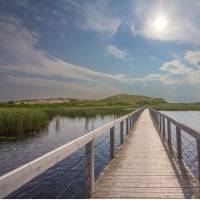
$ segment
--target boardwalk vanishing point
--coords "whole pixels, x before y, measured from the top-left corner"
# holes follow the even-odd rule
[[[196,131],[178,122],[164,114],[151,108],[142,108],[106,124],[56,149],[6,174],[0,177],[0,198],[4,198],[11,194],[22,186],[81,148],[85,148],[85,155],[84,157],[86,165],[85,171],[86,179],[85,184],[88,197],[93,198],[199,198],[200,184],[200,134]],[[110,135],[106,137],[109,138],[110,161],[97,178],[95,181],[95,148],[97,148],[94,144],[96,140],[109,130]],[[120,144],[116,149],[116,126],[120,125]]]
[[[159,135],[153,124],[149,111],[146,109],[140,116],[135,126],[131,131],[127,139],[115,157],[101,174],[96,182],[92,195],[93,198],[180,198],[191,197],[192,193],[190,184],[185,180],[179,180],[169,158]]]

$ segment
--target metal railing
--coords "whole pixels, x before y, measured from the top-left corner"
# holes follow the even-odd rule
[[[198,182],[198,183],[200,187],[200,133],[199,133],[191,128],[181,123],[180,123],[166,115],[158,111],[151,108],[150,109],[150,114],[156,128],[160,134],[165,144],[174,152],[176,157],[178,161],[182,161],[182,162],[188,169]]]
[[[102,150],[97,146],[100,144],[105,144],[109,149],[110,159],[114,159],[117,148],[116,150],[116,136],[120,146],[123,142],[125,136],[128,135],[129,131],[133,126],[144,108],[141,108],[120,118],[116,119],[78,138],[40,157],[10,172],[0,177],[0,198],[6,197],[21,187],[25,184],[30,181],[61,161],[72,155],[83,148],[85,149],[85,153],[78,158],[85,160],[85,164],[81,173],[85,173],[86,180],[85,182],[84,189],[87,193],[88,198],[90,196],[93,189],[94,184],[95,180],[95,150]],[[79,160],[74,164],[72,163],[69,167],[75,169],[78,165],[82,165]],[[71,181],[65,188],[65,190],[72,185]],[[119,130],[119,135],[117,138],[116,130]],[[102,139],[100,138],[107,133],[107,136]],[[57,197],[61,197],[60,193]],[[117,125],[119,127],[116,129]],[[106,143],[105,141],[109,141]]]

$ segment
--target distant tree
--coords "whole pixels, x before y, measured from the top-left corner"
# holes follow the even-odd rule
[[[8,104],[14,104],[14,101],[8,101]]]

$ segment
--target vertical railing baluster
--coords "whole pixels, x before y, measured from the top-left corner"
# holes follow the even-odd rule
[[[182,152],[181,137],[181,132],[180,128],[176,126],[176,135],[177,149],[177,157],[180,161],[182,158]]]
[[[167,119],[167,126],[168,140],[168,145],[171,145],[171,126],[170,121],[171,120]]]
[[[161,134],[162,128],[162,117],[160,113],[160,124],[159,129]]]
[[[88,195],[88,197],[90,197],[94,186],[94,178],[95,180],[94,175],[94,142],[92,141],[87,144],[86,145],[86,158],[87,168],[86,166],[87,179]]]
[[[163,123],[162,119],[162,115],[160,113],[160,125],[161,123],[160,131],[161,135],[162,133],[162,125],[163,127],[162,121]]]
[[[198,176],[199,188],[199,192],[200,190],[200,139],[196,139],[197,145],[197,156],[198,170],[197,168],[198,172]]]
[[[126,120],[126,134],[127,136],[129,131],[128,130],[128,117]]]
[[[163,130],[162,129],[163,134],[163,138],[165,141],[165,117],[163,116],[162,118]]]
[[[129,116],[129,121],[130,125],[129,129],[131,130],[132,126],[131,121],[131,116]]]
[[[120,124],[120,144],[124,143],[123,142],[123,121],[121,121]]]
[[[115,140],[114,127],[110,128],[110,155],[111,159],[113,159],[115,155]]]

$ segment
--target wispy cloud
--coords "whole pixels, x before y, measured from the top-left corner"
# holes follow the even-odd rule
[[[198,50],[194,51],[188,50],[190,51],[187,51],[184,57],[188,62],[198,67],[200,67],[200,51]]]
[[[80,21],[81,23],[80,25],[84,30],[93,31],[103,35],[106,37],[110,37],[116,34],[117,30],[121,23],[121,19],[115,16],[113,16],[112,12],[107,4],[109,2],[102,0],[98,1],[94,1],[89,3],[84,4],[82,8],[84,9],[84,11],[81,17],[82,17]]]
[[[173,74],[186,74],[190,72],[192,70],[180,62],[180,60],[171,60],[173,61],[166,62],[161,66],[160,70],[167,71]]]
[[[119,49],[119,48],[113,45],[109,45],[107,46],[106,47],[106,51],[107,55],[109,55],[117,59],[126,61],[128,58],[128,54],[126,50]]]

